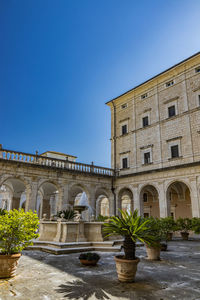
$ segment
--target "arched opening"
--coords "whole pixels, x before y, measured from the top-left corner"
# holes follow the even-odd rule
[[[190,191],[188,187],[185,183],[177,181],[170,184],[170,185],[167,190],[167,198],[168,204],[170,208],[170,214],[174,219],[178,219],[179,217],[186,218],[192,218],[191,200]]]
[[[160,217],[159,200],[159,196],[157,190],[154,186],[151,185],[147,185],[142,188],[140,195],[141,211],[143,211],[144,218],[145,217],[155,217],[159,218]]]
[[[88,221],[93,213],[92,209],[89,204],[89,196],[87,190],[84,186],[78,184],[73,186],[72,186],[69,192],[69,206],[72,210],[74,207],[74,206],[81,205],[86,206],[85,212],[84,210],[82,213],[82,219]]]
[[[98,215],[106,216],[110,216],[110,206],[109,195],[109,191],[103,188],[98,188],[95,194],[96,206],[96,217],[100,216]]]
[[[101,201],[100,208],[100,214],[103,216],[109,216],[109,201],[107,197],[103,197]]]
[[[134,208],[133,199],[133,194],[131,190],[127,188],[123,188],[122,191],[121,189],[118,195],[118,208],[124,211],[131,212],[133,212]]]
[[[19,209],[20,207],[25,208],[26,194],[26,187],[24,183],[19,179],[15,178],[10,178],[6,180],[5,180],[1,186],[0,189],[0,208],[3,208],[8,210],[13,209]]]
[[[40,187],[37,198],[36,208],[40,217],[44,215],[42,214],[46,214],[46,217],[49,218],[53,215],[56,215],[57,213],[58,199],[58,191],[56,185],[50,182],[44,182]]]

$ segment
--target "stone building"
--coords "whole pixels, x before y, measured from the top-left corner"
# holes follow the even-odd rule
[[[196,216],[200,217],[200,52],[192,56],[108,102],[107,103],[111,110],[111,127],[112,167],[116,172],[115,188],[116,210],[123,207],[123,197],[128,196],[131,207],[137,209],[146,216],[152,216],[163,217],[171,215],[175,218]]]
[[[23,207],[27,210],[36,210],[41,218],[44,212],[49,217],[56,214],[59,210],[74,206],[78,198],[85,192],[90,207],[93,214],[113,215],[118,213],[118,209],[129,210],[137,209],[141,215],[163,217],[172,215],[175,219],[179,217],[190,217],[195,216],[200,217],[200,53],[198,53],[139,85],[107,103],[111,110],[111,125],[112,169],[76,162],[75,156],[49,151],[39,155],[21,152],[0,148],[0,208],[9,209]]]

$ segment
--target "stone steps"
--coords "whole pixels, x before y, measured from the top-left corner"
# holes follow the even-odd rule
[[[41,251],[46,252],[57,255],[61,254],[65,254],[83,252],[95,251],[102,252],[120,252],[121,250],[121,246],[115,246],[111,247],[105,246],[102,247],[98,246],[88,246],[88,245],[84,247],[80,247],[77,245],[78,247],[65,247],[57,248],[52,246],[40,245],[32,245],[34,246],[29,246],[25,249],[28,250],[37,250]]]

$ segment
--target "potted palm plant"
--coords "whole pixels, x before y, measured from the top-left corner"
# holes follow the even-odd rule
[[[133,282],[134,280],[137,269],[137,266],[140,260],[135,254],[136,250],[136,241],[139,240],[143,243],[151,244],[154,240],[154,236],[151,235],[150,227],[147,225],[151,222],[147,218],[147,220],[138,215],[138,211],[136,209],[133,213],[120,210],[121,216],[116,216],[110,217],[109,222],[104,224],[103,229],[107,236],[114,235],[120,235],[124,237],[123,246],[124,251],[124,255],[119,255],[115,257],[116,267],[119,281],[126,282]]]
[[[57,215],[57,217],[61,218],[62,217],[67,220],[69,221],[74,219],[77,215],[77,212],[71,209],[67,209],[65,210],[59,211]]]
[[[181,235],[183,239],[184,240],[188,240],[189,235],[189,231],[192,230],[192,219],[186,218],[178,218],[176,224],[177,222],[177,230],[180,231]]]
[[[38,234],[36,232],[38,228],[39,221],[36,213],[34,213],[31,211],[25,213],[23,209],[19,210],[14,209],[9,211],[4,211],[4,214],[0,216],[0,278],[7,278],[15,276],[16,269],[19,259],[21,255],[21,251],[27,246],[32,244],[31,240],[38,237]]]

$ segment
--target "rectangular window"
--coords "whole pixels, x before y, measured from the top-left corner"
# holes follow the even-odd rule
[[[121,106],[122,110],[123,109],[127,108],[127,103],[123,104]]]
[[[144,152],[144,164],[149,164],[151,162],[150,159],[150,152],[146,152],[145,154]]]
[[[200,107],[200,95],[198,95],[198,103]]]
[[[168,108],[168,116],[169,118],[175,116],[176,115],[175,106],[174,105],[169,107]]]
[[[122,161],[122,168],[124,169],[128,168],[128,159],[127,158],[123,158]]]
[[[175,146],[171,146],[171,158],[174,158],[179,157],[179,150],[178,145],[173,145]]]
[[[144,218],[148,218],[149,217],[149,213],[144,213]]]
[[[200,73],[200,66],[196,68],[195,71],[196,73]]]
[[[148,197],[147,193],[144,193],[143,196],[143,202],[146,202],[144,203],[148,202]]]
[[[166,83],[166,87],[169,87],[173,85],[174,83],[173,79],[172,81],[170,81]]]
[[[127,125],[123,125],[122,128],[122,135],[126,134],[127,132]]]
[[[147,98],[148,94],[146,93],[142,95],[141,94],[141,99],[143,99]]]
[[[149,125],[149,123],[148,116],[144,117],[143,117],[142,121],[143,119],[143,127],[145,127]]]

